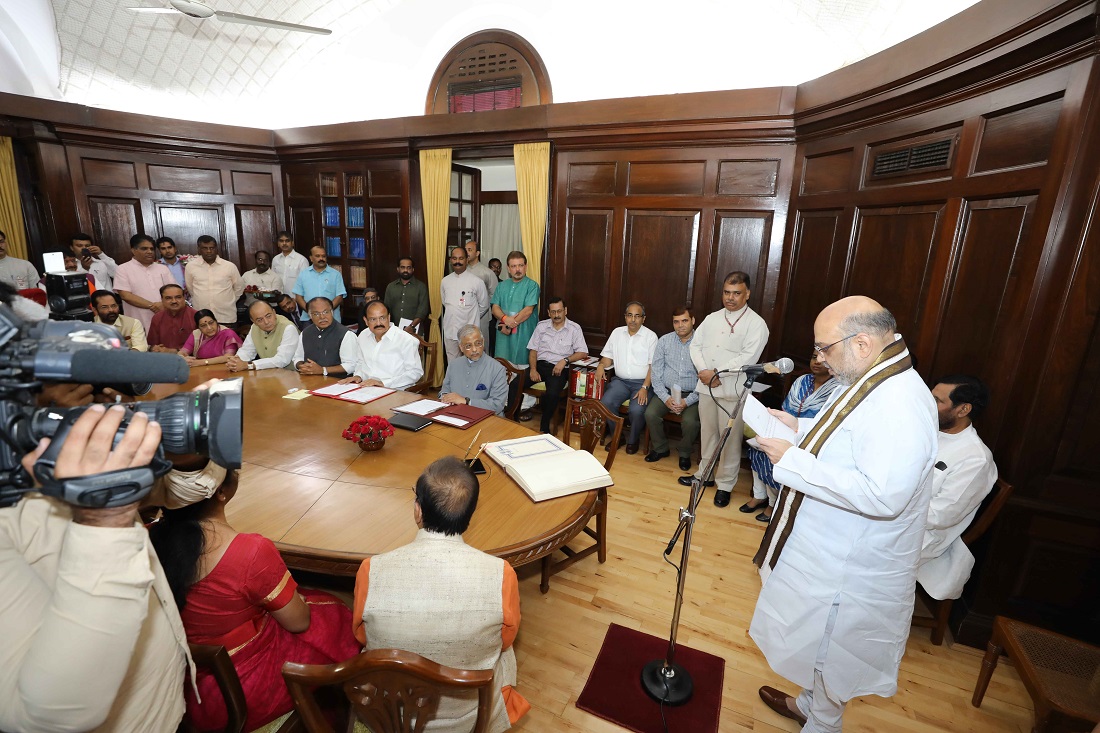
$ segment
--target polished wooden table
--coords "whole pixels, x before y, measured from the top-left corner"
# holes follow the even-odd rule
[[[258,533],[274,540],[289,567],[335,575],[354,575],[363,559],[409,543],[417,532],[413,518],[414,486],[423,469],[435,459],[449,454],[461,458],[480,428],[479,443],[531,435],[533,431],[503,418],[491,417],[464,431],[436,423],[416,433],[398,429],[381,451],[364,452],[340,435],[350,422],[364,413],[391,417],[393,408],[421,397],[400,391],[366,405],[315,396],[297,400],[283,399],[292,389],[314,389],[336,381],[331,378],[301,376],[287,369],[244,373],[244,443],[240,487],[227,508],[228,520],[237,531]],[[489,474],[480,476],[479,504],[464,538],[469,545],[504,559],[516,566],[540,560],[579,534],[597,509],[597,490],[536,503],[491,459],[484,459]],[[242,376],[219,365],[194,368],[188,385],[157,385],[147,399],[158,399],[216,377]]]

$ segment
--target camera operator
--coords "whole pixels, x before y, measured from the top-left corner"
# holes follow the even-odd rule
[[[137,515],[138,502],[112,508],[93,509],[68,504],[33,492],[11,507],[0,509],[0,686],[0,731],[175,730],[184,713],[183,684],[190,660],[183,628],[164,574]],[[92,405],[75,421],[58,455],[53,475],[59,479],[86,476],[150,464],[161,441],[161,427],[139,411],[132,418],[117,446],[111,447],[125,414],[124,408]],[[212,494],[224,479],[226,470],[211,462],[199,471],[172,471],[159,480],[147,500],[178,506]],[[22,462],[27,472],[50,443],[45,438]]]

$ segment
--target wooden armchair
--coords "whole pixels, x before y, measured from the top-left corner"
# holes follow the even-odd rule
[[[962,541],[970,548],[989,528],[1009,498],[1013,490],[1012,485],[999,478],[988,496],[984,501],[984,507],[980,510],[972,523],[961,536]],[[931,628],[931,642],[935,645],[942,645],[948,625],[953,599],[937,600],[928,595],[918,583],[916,590],[934,614],[930,617],[914,615],[910,625],[921,628]]]
[[[224,701],[227,712],[227,723],[220,733],[243,733],[247,718],[247,702],[237,672],[227,651],[223,646],[213,646],[189,644],[190,653],[198,669],[210,672],[216,683]],[[273,721],[254,733],[299,733],[304,730],[296,713],[292,712],[287,715]],[[198,730],[192,723],[186,714],[178,729],[178,733],[198,733]]]
[[[500,363],[505,369],[508,375],[509,391],[509,397],[514,394],[515,398],[511,407],[506,409],[505,416],[511,420],[516,421],[520,406],[522,405],[522,398],[527,376],[527,370],[522,368],[517,368],[503,358],[497,357],[496,361]]]
[[[464,670],[443,666],[414,653],[395,649],[379,649],[362,653],[348,661],[329,665],[307,665],[288,662],[283,664],[282,673],[295,704],[297,712],[309,733],[333,733],[333,729],[324,716],[314,696],[313,689],[320,686],[341,686],[351,705],[350,713],[366,724],[373,733],[420,733],[434,716],[443,692],[476,689],[478,693],[477,718],[473,729],[474,733],[486,733],[492,712],[494,670]]]
[[[438,385],[433,385],[437,353],[437,345],[421,338],[417,337],[420,344],[420,350],[424,366],[424,375],[417,383],[409,387],[407,391],[421,394],[433,392]]]
[[[608,419],[613,427],[604,466],[609,472],[615,460],[624,423],[624,418],[613,413],[597,399],[576,400],[570,397],[567,402],[563,441],[568,444],[575,421],[580,434],[580,448],[594,455],[606,432]],[[542,574],[540,589],[544,594],[548,591],[550,577],[596,552],[599,564],[606,562],[607,548],[607,507],[608,501],[606,487],[597,489],[597,500],[593,511],[596,527],[587,526],[581,531],[594,540],[593,544],[577,552],[564,544],[558,549],[567,557],[555,562],[551,554],[542,558]]]

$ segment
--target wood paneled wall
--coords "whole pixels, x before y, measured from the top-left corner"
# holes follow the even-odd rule
[[[700,322],[705,314],[720,307],[721,279],[732,270],[745,270],[752,278],[751,306],[769,318],[774,305],[794,150],[789,144],[716,147],[654,147],[635,150],[568,150],[555,156],[553,223],[545,268],[544,294],[564,297],[572,319],[584,328],[590,349],[601,346],[614,328],[623,324],[624,304],[637,299],[647,308],[647,325],[661,335],[671,330],[671,312],[682,304],[693,308]]]

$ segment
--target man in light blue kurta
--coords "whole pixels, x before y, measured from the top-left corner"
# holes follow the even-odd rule
[[[293,292],[303,314],[308,311],[307,302],[318,297],[325,297],[332,301],[334,308],[334,319],[336,323],[342,323],[340,305],[347,295],[341,272],[327,266],[327,255],[324,247],[316,246],[311,249],[310,258],[312,266],[300,273],[294,287]]]
[[[495,355],[521,367],[528,364],[528,352],[527,345],[537,324],[536,314],[540,295],[539,285],[526,276],[527,264],[526,256],[521,251],[513,251],[507,257],[509,279],[499,284],[491,300],[492,313],[501,326],[496,338]]]

